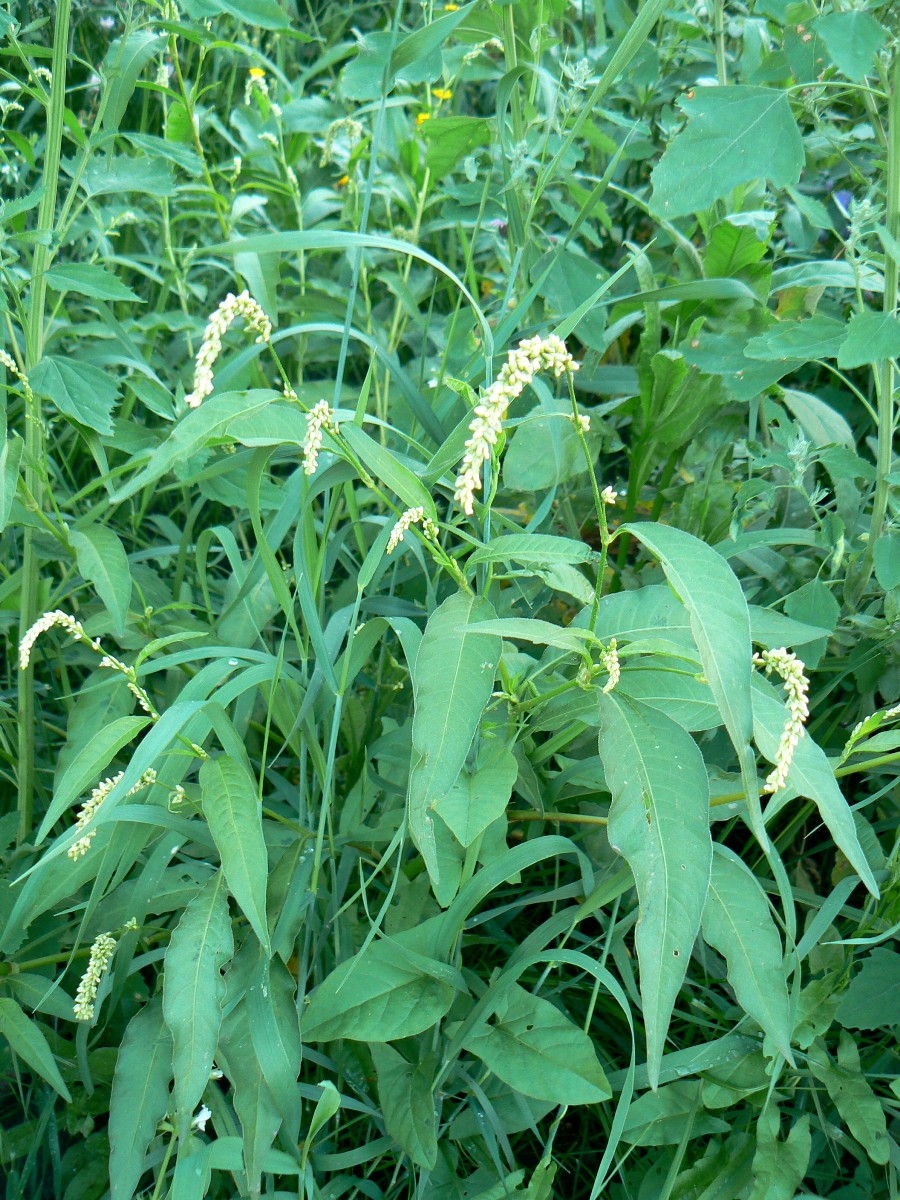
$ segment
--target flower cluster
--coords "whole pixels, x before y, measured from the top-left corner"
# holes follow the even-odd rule
[[[600,649],[600,659],[609,676],[607,682],[602,689],[602,694],[607,694],[613,690],[619,682],[621,671],[617,648],[617,640],[612,638],[607,649]]]
[[[439,535],[439,530],[433,520],[425,515],[425,510],[421,505],[404,511],[392,529],[387,545],[386,551],[389,556],[404,539],[405,534],[414,524],[421,524],[424,536],[429,540],[436,541]]]
[[[0,366],[2,366],[14,376],[20,382],[27,401],[30,402],[34,399],[28,378],[15,361],[6,351],[0,349]]]
[[[101,649],[98,639],[91,639],[86,633],[82,625],[75,618],[60,610],[56,610],[44,614],[31,626],[21,639],[19,647],[19,665],[21,670],[26,670],[29,665],[34,645],[40,635],[56,626],[62,627],[75,641],[87,643],[95,652]]]
[[[325,399],[321,399],[307,414],[307,427],[303,445],[304,455],[304,470],[307,475],[313,475],[318,468],[318,457],[323,441],[323,430],[333,434],[337,432],[337,423],[335,415]]]
[[[98,936],[92,945],[87,968],[78,986],[74,1006],[75,1019],[79,1021],[88,1021],[94,1018],[94,1004],[101,979],[108,967],[117,945],[116,940],[107,932]]]
[[[75,826],[76,830],[84,829],[96,813],[103,802],[122,778],[125,772],[121,771],[104,780],[93,789],[90,796],[81,807]],[[92,830],[71,845],[67,852],[69,858],[76,861],[88,852],[97,830]],[[143,773],[126,795],[130,797],[142,789],[156,782],[158,773],[152,767]]]
[[[804,726],[809,714],[808,697],[809,682],[804,672],[804,664],[796,655],[784,648],[761,651],[753,655],[753,663],[764,668],[767,674],[774,671],[784,683],[787,694],[788,717],[781,735],[773,769],[765,781],[764,792],[773,793],[784,787],[796,747],[805,731]]]
[[[146,691],[138,684],[135,669],[129,666],[114,656],[108,653],[104,653],[99,664],[100,668],[107,668],[121,673],[124,677],[128,688],[138,701],[142,709],[154,718],[158,715],[152,704]]]
[[[473,513],[475,492],[482,488],[482,466],[490,458],[492,449],[500,437],[504,418],[511,402],[518,397],[539,371],[550,370],[558,377],[577,368],[563,341],[554,334],[544,339],[537,336],[522,341],[517,348],[510,351],[498,377],[476,407],[469,428],[470,435],[456,482],[454,497],[468,516]]]
[[[213,389],[213,368],[222,350],[222,338],[234,320],[241,316],[244,320],[246,328],[258,335],[256,339],[257,343],[267,343],[270,339],[272,331],[271,321],[258,303],[245,291],[236,296],[230,292],[210,317],[196,358],[192,392],[184,398],[188,406],[197,408]]]

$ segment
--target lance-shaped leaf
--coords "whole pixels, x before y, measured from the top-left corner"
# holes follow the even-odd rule
[[[783,966],[782,944],[765,896],[754,875],[733,852],[717,844],[713,860],[712,875],[702,921],[704,939],[726,959],[728,978],[739,1004],[763,1029],[788,1061],[793,1062],[790,1046],[791,1024],[790,1008]]]
[[[648,1075],[652,1088],[657,1085],[665,1038],[673,1008],[699,927],[710,878],[712,844],[709,826],[709,788],[704,760],[691,735],[661,712],[631,698],[613,693],[600,697],[599,751],[612,797],[608,828],[610,844],[628,860],[638,892],[640,915],[635,934],[647,1045]]]
[[[260,805],[249,775],[241,764],[225,755],[204,762],[199,775],[202,791],[202,808],[220,856],[228,887],[263,946],[269,950],[269,938],[266,920],[266,889],[268,873],[268,859],[262,831]]]
[[[489,1024],[483,1024],[464,1041],[465,1048],[479,1057],[497,1077],[524,1095],[565,1104],[597,1103],[610,1099],[611,1091],[589,1036],[550,1002],[529,992],[516,984],[504,991],[494,1010],[494,1016]]]
[[[316,990],[301,1017],[301,1033],[304,1041],[328,1041],[343,1037],[361,1041],[386,1042],[412,1036],[429,1028],[449,1010],[455,994],[454,972],[443,964],[412,952],[393,939],[386,939],[372,944],[336,968]]]
[[[243,1164],[247,1175],[249,1195],[256,1197],[260,1196],[260,1181],[264,1157],[271,1147],[281,1125],[281,1117],[265,1079],[261,1065],[255,1052],[251,1031],[251,1017],[247,1001],[241,1000],[223,1022],[219,1054],[224,1068],[234,1087],[233,1101],[235,1110],[241,1123]]]
[[[487,621],[496,614],[489,602],[470,594],[456,593],[443,602],[430,617],[416,659],[413,676],[415,710],[412,731],[413,757],[409,780],[408,809],[410,831],[422,854],[433,882],[439,875],[433,821],[429,809],[451,789],[463,767],[483,711],[491,695],[502,639],[486,632],[466,634],[467,624]]]
[[[172,1075],[172,1037],[164,1023],[160,1000],[156,998],[138,1011],[127,1027],[117,1059],[111,1094],[109,1125],[110,1157],[110,1200],[131,1200],[143,1173],[145,1152],[156,1133],[157,1123],[166,1115],[169,1099],[169,1085]]]
[[[71,1096],[61,1075],[49,1045],[38,1023],[27,1016],[14,999],[0,997],[0,1036],[4,1037],[13,1051],[45,1080],[49,1083],[64,1100],[71,1103]]]
[[[234,946],[223,875],[218,871],[188,905],[170,940],[166,953],[163,999],[164,1018],[173,1036],[174,1093],[181,1137],[186,1136],[193,1113],[208,1082],[218,1041],[225,990],[221,969],[232,958]]]

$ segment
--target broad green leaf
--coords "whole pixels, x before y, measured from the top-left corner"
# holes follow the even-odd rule
[[[281,1125],[281,1117],[267,1084],[253,1044],[248,1000],[243,997],[223,1021],[218,1055],[233,1086],[233,1104],[241,1125],[243,1163],[251,1196],[259,1196],[264,1157],[271,1147]]]
[[[269,950],[269,937],[266,919],[266,887],[268,875],[268,860],[262,829],[260,805],[255,788],[245,768],[233,759],[223,755],[204,761],[199,774],[203,812],[220,855],[227,885],[263,947]]]
[[[45,277],[48,286],[56,292],[74,292],[87,297],[111,301],[125,300],[139,303],[143,302],[140,297],[103,266],[96,264],[65,263],[54,266],[47,272]]]
[[[829,12],[813,21],[811,27],[824,43],[833,62],[844,75],[855,82],[860,83],[873,71],[875,55],[885,43],[887,36],[885,29],[866,10]]]
[[[735,187],[763,178],[780,188],[796,184],[804,163],[803,143],[784,90],[740,85],[713,87],[697,87],[689,97],[678,102],[688,118],[686,127],[672,139],[652,174],[654,211],[670,219],[709,208],[715,201],[728,196]]]
[[[808,1063],[813,1076],[824,1084],[829,1095],[850,1133],[864,1148],[873,1162],[882,1166],[889,1161],[891,1144],[887,1134],[885,1111],[860,1068],[859,1052],[853,1037],[842,1030],[838,1050],[838,1063],[834,1063],[821,1040],[814,1042],[808,1051]]]
[[[34,390],[49,398],[61,413],[103,435],[113,433],[112,412],[118,392],[117,384],[109,374],[81,360],[50,355],[41,359],[29,375]]]
[[[92,584],[112,617],[115,630],[119,635],[124,634],[132,592],[132,582],[128,558],[120,539],[112,529],[94,524],[81,531],[74,530],[69,533],[70,543],[75,551],[79,571],[86,580]]]
[[[133,156],[125,154],[113,156],[95,155],[85,168],[80,178],[81,185],[89,197],[135,193],[159,197],[171,196],[176,191],[175,182],[169,165],[161,160],[139,155]]]
[[[435,809],[462,847],[469,847],[506,809],[518,771],[517,759],[504,744],[488,744],[473,775],[463,771],[449,790],[434,805]]]
[[[144,1169],[144,1157],[155,1134],[158,1122],[166,1115],[169,1099],[169,1084],[172,1077],[172,1038],[163,1021],[161,1001],[155,997],[133,1017],[125,1032],[117,1058],[110,1103],[109,1126],[110,1156],[110,1200],[132,1200]]]
[[[884,948],[875,948],[862,963],[862,969],[855,975],[837,1007],[837,1018],[844,1027],[855,1029],[876,1029],[900,1024],[900,951]]]
[[[792,1200],[807,1171],[811,1149],[811,1138],[808,1115],[802,1115],[792,1126],[785,1141],[779,1141],[781,1119],[778,1107],[770,1103],[756,1119],[757,1146],[752,1165],[754,1184],[749,1200]]]
[[[571,404],[568,400],[550,396],[545,402],[534,409],[516,428],[511,438],[503,460],[502,475],[506,487],[527,492],[542,491],[586,472],[587,466],[581,444],[571,419]],[[600,432],[594,431],[586,436],[593,455],[598,452],[601,440]]]
[[[646,1092],[631,1103],[621,1138],[627,1143],[640,1146],[658,1146],[678,1144],[684,1135],[688,1121],[692,1121],[690,1132],[692,1138],[718,1133],[728,1133],[729,1123],[702,1111],[701,1084],[699,1080],[686,1080],[663,1085],[658,1090]]]
[[[72,1098],[60,1073],[49,1045],[38,1023],[25,1014],[15,1000],[8,998],[0,998],[0,1036],[5,1037],[11,1049],[57,1092],[67,1102],[71,1102]]]
[[[489,121],[481,117],[463,116],[433,118],[424,125],[422,133],[426,141],[425,164],[436,178],[443,179],[449,174],[462,157],[480,146],[489,144],[491,140],[491,127]]]
[[[485,562],[513,562],[531,566],[548,567],[559,564],[577,564],[594,561],[598,555],[587,545],[574,539],[548,535],[508,534],[495,537],[487,545],[480,547],[471,554],[467,561],[467,566]]]
[[[397,461],[396,456],[365,433],[360,427],[348,422],[341,425],[341,435],[378,481],[397,494],[407,507],[424,507],[426,516],[437,522],[437,514],[432,497],[420,480],[407,468]]]
[[[634,875],[641,912],[635,934],[647,1044],[648,1074],[652,1088],[656,1086],[671,1013],[683,981],[700,922],[709,883],[712,849],[709,825],[709,790],[704,759],[690,735],[662,712],[615,692],[599,697],[600,726],[599,751],[612,797],[608,828],[609,843],[626,859]]]
[[[221,970],[233,955],[234,945],[223,874],[218,871],[188,905],[172,935],[166,952],[163,998],[163,1015],[173,1037],[174,1093],[180,1136],[186,1136],[195,1109],[208,1082],[219,1037],[225,988]]]
[[[377,1074],[379,1098],[387,1131],[416,1165],[426,1170],[434,1169],[437,1156],[437,1143],[434,1101],[434,1063],[426,1059],[416,1064],[411,1063],[392,1047],[385,1044],[373,1044],[371,1051]]]
[[[550,1002],[529,992],[517,985],[511,985],[494,1007],[493,1017],[464,1040],[465,1048],[480,1058],[497,1077],[525,1095],[564,1104],[596,1103],[608,1100],[612,1093],[589,1036]]]
[[[633,666],[629,665],[623,672],[616,690],[660,710],[684,728],[692,732],[711,729],[721,725],[721,717],[708,687],[700,675],[699,669],[691,670],[690,664],[660,657],[641,656]]]
[[[0,533],[4,530],[7,524],[12,504],[16,494],[20,465],[24,449],[24,438],[14,437],[5,441],[0,452]]]
[[[214,16],[229,15],[252,26],[275,30],[288,30],[289,22],[278,0],[188,0],[182,6],[189,15],[203,19]]]
[[[176,425],[164,442],[153,452],[144,468],[117,491],[112,498],[114,503],[119,503],[167,473],[175,464],[187,458],[224,430],[230,421],[263,408],[279,395],[275,392],[262,390],[224,393],[210,397],[198,408],[190,410]]]
[[[739,1004],[766,1032],[786,1059],[792,1062],[790,1007],[783,964],[783,947],[764,893],[752,872],[726,848],[717,845],[712,864],[712,874],[702,920],[703,938],[726,959],[728,978]]]
[[[885,532],[880,535],[875,545],[873,554],[876,578],[885,591],[889,591],[900,585],[900,534],[893,532]]]
[[[620,531],[632,534],[660,561],[670,586],[689,613],[691,631],[703,665],[703,671],[740,761],[746,787],[751,787],[752,765],[749,744],[753,726],[750,690],[751,672],[751,648],[749,611],[740,583],[726,561],[711,547],[681,530],[653,523],[624,525]],[[759,822],[758,813],[750,809],[755,828]],[[757,828],[758,835],[765,832]]]
[[[117,719],[95,731],[91,731],[89,739],[70,762],[57,782],[52,801],[36,835],[36,844],[40,844],[53,826],[75,799],[97,782],[100,775],[109,765],[116,754],[146,727],[151,718],[142,716],[129,716]]]
[[[374,1042],[388,1042],[420,1033],[434,1025],[450,1008],[455,992],[446,968],[437,962],[412,955],[392,938],[374,943],[335,969],[315,991],[301,1016],[301,1033],[304,1041],[329,1041],[340,1038]]]
[[[842,793],[826,756],[810,735],[805,734],[795,749],[787,779],[787,791],[773,795],[766,810],[767,823],[783,805],[785,796],[799,794],[813,801],[836,843],[871,893],[878,896],[878,887],[861,845],[851,810]],[[787,714],[786,706],[770,683],[756,675],[753,680],[752,697],[755,739],[761,752],[770,762],[774,762]]]
[[[867,365],[900,355],[900,320],[890,314],[868,311],[861,313],[855,313],[848,322],[846,336],[838,355],[838,364],[841,368],[848,369]]]
[[[749,339],[744,352],[750,358],[766,361],[785,359],[809,361],[826,358],[836,358],[846,335],[847,327],[845,323],[823,315],[816,315],[808,319],[797,321],[785,321],[772,325],[765,334]]]
[[[493,617],[494,611],[488,600],[458,592],[443,602],[429,618],[412,673],[414,712],[412,731],[413,756],[409,779],[407,804],[410,832],[423,856],[432,881],[439,877],[432,818],[428,810],[450,790],[463,767],[486,704],[490,698],[501,650],[501,638],[482,632],[466,635],[466,625]]]

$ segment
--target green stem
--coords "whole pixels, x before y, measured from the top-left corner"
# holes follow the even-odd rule
[[[58,0],[52,60],[52,81],[48,116],[42,181],[45,188],[38,212],[38,229],[52,231],[56,211],[63,126],[71,0]],[[33,668],[18,673],[18,840],[20,844],[27,840],[31,830],[35,771]],[[52,245],[37,243],[33,256],[30,304],[26,329],[26,372],[31,372],[43,354],[46,287],[45,275],[53,256]],[[26,414],[25,437],[26,445],[24,483],[39,512],[43,507],[44,487],[42,470],[43,456],[42,416],[40,399],[36,397]],[[20,634],[24,634],[36,618],[39,587],[39,565],[34,528],[27,526],[23,533],[22,583],[20,599]]]
[[[727,82],[727,72],[725,50],[724,15],[724,0],[716,0],[715,11],[715,46],[717,73],[719,86],[725,86]]]

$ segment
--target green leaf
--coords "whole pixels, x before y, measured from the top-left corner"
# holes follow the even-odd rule
[[[772,361],[780,359],[810,361],[826,358],[836,358],[846,335],[847,327],[845,323],[822,315],[817,315],[804,320],[779,322],[770,327],[765,334],[749,339],[744,352],[750,358],[765,361]]]
[[[132,591],[132,581],[128,557],[119,537],[107,526],[92,525],[80,531],[74,530],[69,533],[69,541],[75,551],[79,571],[86,580],[91,583],[110,614],[117,634],[124,635]]]
[[[829,1095],[850,1133],[864,1148],[873,1162],[882,1166],[889,1161],[891,1144],[887,1134],[885,1111],[861,1070],[858,1049],[852,1036],[842,1030],[839,1044],[837,1065],[829,1056],[822,1041],[817,1038],[808,1051],[808,1063],[813,1076],[824,1084]]]
[[[61,413],[103,435],[113,433],[112,412],[118,393],[117,384],[108,373],[80,360],[51,355],[43,357],[29,375],[34,390],[49,398]]]
[[[868,12],[860,11],[829,12],[813,21],[811,27],[824,43],[833,62],[844,75],[855,82],[860,83],[873,71],[875,55],[885,43],[887,36],[886,31]]]
[[[180,1137],[186,1136],[195,1109],[208,1082],[218,1042],[225,991],[221,970],[233,955],[234,945],[223,874],[218,871],[188,905],[172,935],[166,952],[163,998],[163,1015],[173,1037],[174,1094]]]
[[[176,189],[171,169],[166,162],[140,155],[134,156],[125,155],[111,156],[95,155],[84,169],[80,179],[81,185],[90,197],[135,193],[161,197],[173,196]]]
[[[867,311],[862,313],[855,313],[848,322],[846,337],[838,355],[838,365],[845,369],[867,365],[900,355],[900,320],[890,314]]]
[[[61,775],[56,785],[52,801],[36,835],[36,844],[40,844],[53,826],[75,799],[83,794],[109,765],[116,754],[148,725],[150,718],[143,716],[130,716],[117,719],[95,731],[91,731],[89,739],[70,762]]]
[[[343,423],[340,434],[377,480],[395,492],[407,507],[424,507],[426,516],[437,522],[437,514],[432,497],[420,480],[408,469],[397,461],[396,456],[369,436],[359,427],[351,423]]]
[[[305,1041],[329,1041],[340,1038],[374,1042],[388,1042],[420,1033],[434,1025],[450,1009],[455,993],[442,964],[411,954],[394,939],[387,938],[372,944],[334,970],[315,991],[301,1017],[301,1033]]]
[[[247,1007],[252,1046],[273,1100],[285,1123],[288,1137],[296,1141],[299,1130],[301,1114],[301,1098],[297,1082],[302,1058],[302,1045],[299,1029],[294,981],[281,961],[276,958],[269,962],[262,951],[257,974],[247,993]],[[296,875],[292,883],[296,887]]]
[[[254,1048],[248,1002],[243,998],[223,1021],[219,1052],[223,1067],[233,1085],[233,1105],[241,1124],[243,1165],[247,1176],[249,1194],[256,1197],[260,1196],[260,1181],[264,1157],[271,1147],[281,1125],[281,1117],[265,1079]]]
[[[393,52],[390,65],[391,83],[397,74],[410,83],[422,83],[438,77],[441,70],[440,48],[455,29],[476,6],[475,2],[458,6],[457,10],[433,19],[400,40]]]
[[[262,829],[260,804],[251,779],[244,767],[231,758],[223,755],[205,761],[200,769],[201,799],[203,812],[220,855],[227,885],[263,947],[269,950],[269,937],[266,919],[266,886],[268,874],[268,860]]]
[[[105,268],[98,264],[88,264],[69,263],[55,265],[46,273],[45,277],[48,287],[58,292],[74,292],[87,297],[112,301],[121,300],[143,303],[140,297]]]
[[[488,600],[458,592],[443,602],[429,618],[412,673],[414,708],[412,731],[413,756],[409,779],[407,800],[410,831],[422,855],[433,881],[439,877],[433,822],[428,810],[450,790],[463,767],[486,704],[490,698],[501,650],[501,638],[482,632],[466,635],[465,625],[492,617],[495,613]]]
[[[783,964],[783,947],[764,893],[752,872],[728,849],[717,844],[712,866],[712,876],[702,920],[703,939],[726,958],[728,978],[739,1004],[764,1030],[789,1062],[793,1062],[791,1047],[791,1015]]]
[[[19,437],[14,437],[5,441],[0,452],[0,534],[6,528],[12,504],[16,494],[20,466],[25,444],[23,439]]]
[[[488,545],[476,549],[467,561],[467,566],[485,562],[511,562],[540,567],[549,567],[561,563],[576,564],[594,561],[597,556],[590,546],[574,539],[557,536],[534,534],[511,534],[495,536]]]
[[[797,184],[804,162],[803,143],[785,92],[775,89],[739,85],[696,88],[691,98],[679,101],[688,119],[686,127],[672,139],[652,174],[654,211],[670,219],[709,208],[717,200],[727,197],[735,187],[763,178],[779,188]]]
[[[169,1099],[169,1084],[172,1077],[172,1038],[163,1021],[161,1001],[157,996],[136,1013],[127,1027],[118,1054],[112,1086],[109,1120],[110,1162],[110,1200],[132,1200],[144,1170],[145,1154],[156,1132],[158,1122],[166,1115]]]
[[[434,1169],[437,1157],[437,1144],[434,1099],[434,1064],[428,1060],[415,1064],[409,1062],[393,1048],[384,1044],[373,1044],[371,1051],[377,1074],[379,1096],[386,1130],[416,1165],[426,1170]]]
[[[479,1057],[498,1078],[525,1095],[562,1104],[580,1104],[601,1102],[609,1099],[612,1093],[589,1036],[550,1002],[514,984],[504,992],[495,1006],[492,1021],[466,1037],[464,1048]]]
[[[502,638],[522,640],[537,644],[552,646],[579,654],[583,653],[585,645],[599,640],[587,630],[573,626],[561,627],[551,622],[535,619],[514,617],[475,622],[470,625],[467,631],[468,636],[485,633],[491,633]]]
[[[778,1140],[781,1122],[779,1109],[771,1102],[756,1119],[757,1144],[752,1165],[754,1184],[749,1200],[793,1200],[808,1168],[811,1149],[811,1138],[808,1115],[803,1115],[793,1124],[785,1141]]]
[[[711,1134],[729,1132],[730,1127],[727,1122],[702,1111],[701,1084],[699,1080],[685,1080],[664,1085],[657,1090],[646,1092],[631,1103],[622,1133],[623,1142],[640,1146],[660,1146],[680,1143],[687,1126],[690,1121],[690,1137],[694,1138]]]
[[[479,759],[479,765],[473,775],[463,771],[449,790],[434,805],[435,810],[448,827],[462,847],[468,847],[505,811],[518,773],[518,761],[506,745],[489,742]]]
[[[837,1018],[844,1027],[855,1029],[876,1029],[895,1026],[900,1022],[900,952],[885,948],[875,948],[863,962],[862,969],[853,978],[848,989],[841,998],[837,1010]]]
[[[187,14],[201,19],[221,15],[230,15],[238,20],[261,28],[277,30],[287,30],[290,24],[278,0],[188,0],[183,6]]]
[[[38,1023],[27,1016],[13,999],[0,997],[0,1035],[6,1038],[11,1049],[40,1076],[67,1102],[71,1103],[72,1098],[62,1078],[49,1045]]]
[[[642,542],[661,563],[670,586],[688,612],[692,634],[701,658],[704,673],[733,744],[742,762],[742,771],[748,771],[749,744],[753,721],[750,691],[751,671],[751,647],[749,611],[741,586],[727,562],[712,548],[682,530],[651,523],[621,526]]]
[[[542,405],[536,408],[517,426],[508,446],[503,463],[503,482],[508,488],[524,491],[542,491],[585,472],[587,468],[580,441],[572,423],[570,401],[550,396]],[[598,431],[587,434],[588,443],[593,453],[598,452],[601,438]]]
[[[774,795],[766,810],[766,821],[771,819],[790,795],[799,794],[813,801],[837,845],[873,895],[878,896],[878,887],[860,843],[851,810],[839,787],[825,753],[807,733],[800,740],[795,750],[787,778],[787,790]],[[786,716],[786,707],[773,687],[765,680],[756,675],[753,680],[752,696],[755,739],[763,755],[774,764]]]
[[[491,127],[489,121],[481,117],[455,116],[430,119],[420,130],[426,141],[425,165],[437,178],[444,179],[462,157],[480,146],[489,144],[491,140]]]
[[[132,30],[124,39],[118,38],[111,43],[101,67],[101,75],[106,81],[101,127],[106,132],[119,130],[128,104],[134,92],[137,81],[142,71],[153,56],[165,43],[165,38],[145,28]]]
[[[873,554],[876,578],[885,591],[889,591],[900,584],[900,534],[892,532],[887,532],[880,535],[875,545]]]
[[[703,756],[689,734],[661,712],[614,692],[599,697],[600,726],[599,751],[612,797],[608,828],[609,843],[626,859],[634,876],[641,911],[634,939],[640,967],[640,983],[647,1042],[647,1066],[651,1087],[656,1087],[669,1022],[699,928],[709,883],[712,845],[709,827],[709,789]]]

